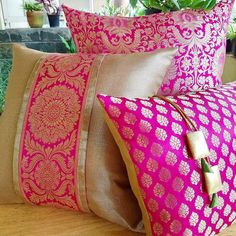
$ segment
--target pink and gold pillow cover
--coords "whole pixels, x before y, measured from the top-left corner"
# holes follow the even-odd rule
[[[149,15],[148,16],[127,18],[128,17],[119,17],[101,16],[94,14],[80,11],[63,6],[69,28],[77,48],[79,52],[92,53],[122,53],[143,52],[152,51],[156,49],[171,47],[177,47],[178,51],[167,74],[166,75],[159,93],[168,95],[173,94],[204,89],[221,84],[221,78],[223,71],[225,56],[226,36],[229,19],[234,0],[222,0],[210,12],[201,11],[187,10]]]
[[[201,173],[200,161],[191,159],[186,145],[185,136],[188,131],[188,127],[180,114],[170,103],[156,98],[144,99],[140,98],[132,99],[121,97],[112,97],[105,95],[97,95],[104,110],[107,123],[122,153],[127,169],[132,188],[142,209],[146,231],[148,236],[166,235],[201,236],[214,235],[233,223],[236,219],[236,82],[221,87],[181,96],[168,97],[173,101],[193,120],[196,125],[205,135],[210,151],[209,161],[213,165],[218,165],[222,180],[222,190],[218,194],[218,205],[214,208],[209,207],[210,199],[203,189],[203,177]]]
[[[118,148],[114,142],[101,113],[99,104],[94,102],[97,93],[111,93],[122,96],[146,96],[155,94],[161,85],[165,73],[176,51],[175,49],[165,49],[156,52],[121,55],[71,54],[43,54],[32,72],[27,85],[18,122],[18,128],[15,143],[13,176],[16,190],[25,201],[38,205],[47,205],[66,208],[78,211],[87,212],[91,211],[108,220],[137,231],[143,231],[142,216],[138,203],[131,189],[124,164]],[[11,160],[11,156],[7,156],[3,158]],[[9,160],[8,164],[9,170],[12,165]]]

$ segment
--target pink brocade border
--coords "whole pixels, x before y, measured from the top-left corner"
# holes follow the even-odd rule
[[[80,178],[77,167],[80,156],[79,156],[82,127],[81,121],[84,110],[85,97],[88,87],[91,68],[96,55],[72,54],[66,55],[54,54],[43,58],[37,70],[31,79],[35,81],[30,82],[25,92],[25,96],[22,108],[23,117],[19,119],[18,127],[18,131],[21,131],[16,138],[16,147],[15,152],[17,158],[14,165],[17,166],[16,162],[18,160],[18,173],[15,179],[19,183],[15,183],[20,193],[27,202],[38,205],[47,205],[84,211],[89,211],[88,207],[84,207],[85,200],[80,200],[80,194],[86,198],[85,186],[83,193],[78,190],[78,178]]]

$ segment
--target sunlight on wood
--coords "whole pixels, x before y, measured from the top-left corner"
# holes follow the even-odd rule
[[[13,205],[0,205],[0,229],[1,235],[8,236],[22,236],[20,235],[29,236],[33,235],[36,236],[51,236],[55,235],[60,236],[130,236],[140,236],[144,234],[141,234],[132,232],[121,227],[99,218],[93,215],[76,213],[74,212],[51,208],[30,206],[28,205],[15,204]],[[236,235],[236,225],[234,225],[229,228],[223,231],[219,236],[231,236]]]

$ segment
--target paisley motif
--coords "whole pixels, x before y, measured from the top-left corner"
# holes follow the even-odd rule
[[[206,236],[215,235],[236,221],[236,121],[236,82],[203,91],[185,95],[169,96],[184,112],[188,114],[204,134],[211,154],[209,160],[212,165],[218,165],[221,173],[223,188],[219,193],[219,202],[216,208],[209,208],[210,201],[202,183],[202,178],[200,162],[192,159],[187,148],[185,138],[189,128],[183,119],[171,104],[162,100],[150,98],[135,99],[112,97],[105,95],[97,95],[106,114],[106,119],[116,141],[119,146],[129,174],[131,184],[136,196],[139,200],[140,207],[143,208],[143,216],[148,236],[182,235],[191,236]],[[135,122],[127,122],[127,112],[130,117],[135,117]],[[129,129],[129,135],[122,131]],[[130,104],[136,109],[130,109]],[[119,116],[114,115],[114,110]],[[114,107],[111,112],[110,107]]]
[[[211,87],[221,84],[221,78],[223,71],[225,56],[225,38],[229,19],[234,0],[222,0],[210,11],[207,12],[203,11],[185,10],[167,13],[155,14],[147,16],[130,18],[101,16],[76,10],[63,6],[69,28],[75,41],[78,51],[88,53],[120,53],[145,52],[168,47],[177,47],[178,51],[168,72],[165,77],[164,81],[159,93],[167,95],[205,89]]]
[[[66,55],[55,54],[44,57],[34,77],[28,86],[29,90],[29,97],[24,118],[22,132],[20,139],[18,159],[18,176],[19,190],[24,199],[28,202],[38,205],[46,205],[72,209],[75,210],[82,210],[86,209],[80,201],[80,193],[78,190],[78,178],[77,167],[79,155],[79,147],[81,132],[81,124],[80,120],[84,109],[83,104],[89,79],[89,69],[94,61],[95,55],[85,55],[81,54],[71,55]]]

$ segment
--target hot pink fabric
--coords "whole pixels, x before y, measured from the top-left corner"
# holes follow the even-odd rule
[[[67,23],[79,52],[92,53],[128,53],[146,51],[151,51],[162,48],[174,47],[178,47],[178,52],[164,80],[160,93],[167,95],[205,89],[211,87],[221,84],[221,78],[223,71],[225,56],[225,38],[231,10],[234,0],[222,0],[214,9],[208,12],[202,11],[185,10],[167,13],[155,14],[149,16],[128,18],[124,17],[117,17],[101,16],[76,10],[63,6],[67,21]]]
[[[21,193],[26,201],[38,205],[47,205],[72,209],[77,210],[81,210],[80,195],[78,188],[77,164],[79,156],[80,130],[81,124],[80,119],[84,108],[83,104],[87,87],[89,71],[88,68],[92,63],[94,59],[95,55],[85,55],[81,54],[73,55],[69,54],[65,55],[54,55],[46,56],[35,76],[34,82],[31,88],[20,141],[20,148],[18,158],[18,170],[19,174],[18,179]]]
[[[219,205],[214,209],[209,208],[210,201],[207,193],[203,191],[200,161],[196,161],[189,157],[186,146],[185,139],[186,134],[189,130],[179,113],[167,102],[157,99],[133,99],[114,97],[103,95],[98,96],[99,100],[117,129],[130,154],[131,160],[136,170],[136,175],[143,201],[148,212],[153,236],[161,235],[197,236],[205,236],[214,235],[233,223],[236,219],[236,82],[221,87],[183,96],[169,97],[175,102],[187,113],[196,124],[198,128],[204,132],[211,154],[209,159],[212,165],[219,165],[224,190],[218,193],[219,199]]]

